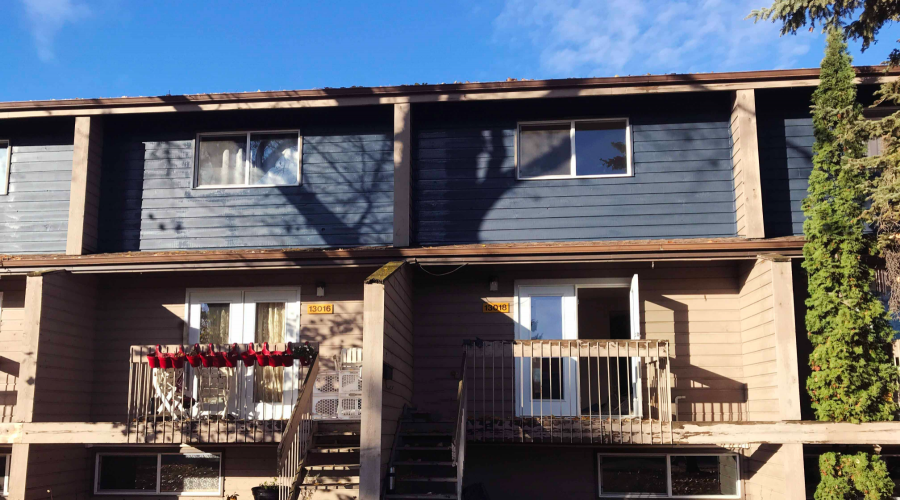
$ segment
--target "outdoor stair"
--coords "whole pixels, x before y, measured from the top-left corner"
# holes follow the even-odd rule
[[[349,422],[345,421],[338,422],[318,421],[313,436],[313,443],[299,473],[300,483],[298,487],[300,499],[308,498],[312,500],[350,500],[359,498],[360,442],[360,425],[358,421]]]
[[[457,468],[452,456],[452,447],[454,422],[433,421],[427,416],[416,414],[408,414],[401,424],[397,439],[395,455],[390,465],[394,472],[393,488],[388,490],[385,496],[385,500],[398,500],[402,499],[417,500],[431,499],[446,500],[457,500]]]

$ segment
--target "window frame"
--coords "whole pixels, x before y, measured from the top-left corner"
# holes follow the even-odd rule
[[[197,133],[194,140],[192,186],[193,190],[228,189],[242,189],[265,188],[294,187],[302,185],[303,143],[303,137],[301,129],[275,129],[273,130],[248,130],[204,132]],[[249,184],[250,172],[250,135],[255,134],[286,134],[288,133],[296,133],[298,139],[297,182],[290,184]],[[246,139],[245,146],[247,153],[244,158],[245,168],[245,184],[231,184],[199,185],[200,138],[233,136],[244,135]]]
[[[222,473],[224,457],[223,452],[189,453],[167,452],[98,452],[95,456],[94,481],[93,494],[99,496],[121,495],[138,496],[222,496],[224,492],[224,483]],[[219,457],[218,486],[218,491],[198,492],[191,491],[173,492],[161,492],[161,464],[163,455],[213,455]],[[156,456],[156,492],[124,490],[103,490],[99,488],[101,456]]]
[[[632,134],[630,119],[626,117],[610,117],[604,118],[570,119],[534,121],[526,121],[518,122],[515,137],[515,161],[516,179],[524,181],[539,180],[582,179],[634,177]],[[625,121],[626,168],[626,172],[621,174],[609,174],[577,175],[575,129],[576,123],[590,123],[621,122]],[[521,134],[523,126],[546,125],[558,125],[570,123],[570,175],[521,176],[520,159]]]
[[[2,497],[9,497],[9,482],[11,466],[11,452],[4,452],[0,454],[0,456],[5,456],[5,467],[3,480],[2,491]]]
[[[602,498],[666,498],[715,499],[742,499],[741,455],[737,453],[712,452],[708,453],[689,452],[683,453],[609,453],[597,452],[596,458],[598,489],[598,496]],[[736,467],[738,474],[736,481],[736,494],[732,495],[672,495],[672,473],[671,456],[721,456],[736,457]],[[667,494],[639,493],[602,493],[602,457],[617,457],[666,457],[666,472]]]
[[[5,145],[7,150],[6,159],[6,167],[5,174],[0,177],[0,196],[4,196],[9,194],[9,183],[11,167],[12,145],[11,141],[7,139],[0,139],[0,145]]]

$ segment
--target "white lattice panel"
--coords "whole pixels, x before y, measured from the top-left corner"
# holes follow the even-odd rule
[[[335,419],[340,417],[338,408],[340,403],[339,397],[330,395],[326,396],[313,396],[313,412],[316,417],[326,419]]]
[[[314,394],[324,394],[339,393],[341,382],[341,377],[339,373],[335,371],[320,371],[316,379],[314,389]]]
[[[341,397],[340,402],[340,416],[343,418],[357,418],[361,416],[362,397],[353,397],[349,398],[345,397]]]
[[[362,392],[362,383],[359,369],[353,370],[340,370],[340,393],[355,392]]]

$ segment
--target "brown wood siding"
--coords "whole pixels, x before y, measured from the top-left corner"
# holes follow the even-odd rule
[[[382,452],[381,456],[382,472],[385,471],[389,460],[398,422],[404,406],[411,404],[413,393],[413,295],[412,270],[409,265],[404,265],[384,282],[384,323],[384,363],[393,367],[392,380],[385,380],[383,387],[382,414]]]
[[[13,421],[17,396],[19,366],[22,355],[24,326],[25,279],[20,277],[2,277],[0,281],[0,291],[3,295],[0,304],[0,387],[0,422],[9,422]]]
[[[741,332],[741,347],[744,374],[748,393],[748,406],[747,419],[753,421],[780,420],[778,384],[778,374],[774,312],[772,262],[761,260],[754,264],[746,264],[742,267],[740,300]]]
[[[86,498],[92,489],[92,467],[90,450],[83,445],[37,445],[31,444],[28,456],[28,469],[25,496],[25,500],[49,499],[53,498],[60,499]]]
[[[341,348],[362,347],[362,305],[363,281],[372,269],[323,269],[309,272],[296,271],[237,273],[108,276],[102,279],[97,328],[97,348],[110,362],[96,364],[91,419],[97,421],[121,421],[125,419],[128,376],[128,346],[140,344],[178,344],[184,341],[185,294],[187,288],[202,288],[284,286],[301,286],[301,341],[316,342],[320,345],[322,369],[333,369],[332,355],[339,354]],[[334,303],[336,313],[329,315],[310,315],[305,313],[306,305],[313,303]],[[326,282],[326,297],[315,297],[316,282]]]
[[[97,304],[96,278],[89,276],[77,276],[62,271],[42,275],[43,282],[39,337],[32,421],[41,422],[86,421],[90,418],[91,389],[93,382],[93,359],[104,359],[94,352],[95,315]]]
[[[482,302],[514,302],[514,281],[518,279],[547,279],[629,277],[639,273],[641,325],[642,338],[674,341],[672,366],[675,382],[672,397],[685,396],[679,403],[680,419],[698,421],[725,421],[744,420],[746,402],[741,345],[740,299],[736,264],[727,262],[698,262],[694,263],[644,263],[622,264],[615,267],[599,264],[546,266],[534,265],[504,268],[489,266],[464,268],[446,277],[434,277],[417,271],[414,310],[415,387],[413,402],[419,409],[441,412],[443,418],[455,418],[456,381],[450,372],[458,371],[463,339],[508,340],[514,338],[514,322],[512,314],[482,313]],[[491,275],[499,278],[500,290],[492,293],[487,290]]]

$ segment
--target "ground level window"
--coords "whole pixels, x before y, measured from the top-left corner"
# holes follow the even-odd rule
[[[731,454],[681,454],[669,454],[665,455],[598,455],[600,497],[655,497],[676,498],[699,497],[740,498],[738,456]]]
[[[3,478],[2,493],[3,496],[8,496],[9,492],[10,458],[11,458],[9,454],[0,454],[0,467],[4,474]]]
[[[95,494],[145,494],[149,493],[162,494],[219,495],[221,491],[221,454],[98,454],[96,463]]]

